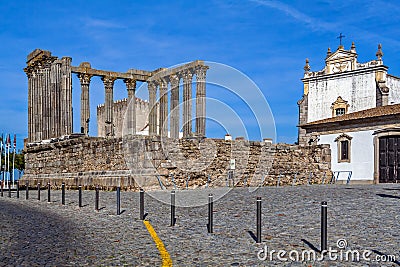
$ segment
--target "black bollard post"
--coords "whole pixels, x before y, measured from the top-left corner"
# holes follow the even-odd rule
[[[51,186],[49,181],[47,185],[48,187],[47,198],[47,202],[50,203],[51,201],[51,196],[50,193],[51,195],[50,189],[51,191]]]
[[[139,202],[140,206],[140,220],[144,220],[144,190],[142,189],[140,189],[140,204]]]
[[[323,251],[327,251],[327,203],[328,202],[324,201],[322,202],[321,203],[321,252]]]
[[[62,183],[62,205],[65,205],[65,183]]]
[[[97,184],[95,191],[95,210],[98,211],[99,211],[99,187]]]
[[[78,205],[80,209],[82,206],[82,187],[80,184],[78,187]]]
[[[175,224],[175,191],[173,191],[175,190],[171,191],[171,225],[169,226],[174,226]]]
[[[256,221],[257,226],[256,237],[256,243],[261,243],[261,210],[261,197],[257,197],[257,212]]]
[[[26,196],[26,200],[30,199],[29,198],[29,184],[30,183],[26,182],[26,186],[25,190]]]
[[[208,233],[213,233],[213,195],[211,194],[209,194],[208,200]]]
[[[122,188],[118,187],[117,188],[117,192],[116,190],[117,196],[117,215],[120,215],[120,189]]]
[[[38,199],[40,202],[40,192],[41,194],[40,189],[41,191],[40,187],[40,183],[37,184],[38,195]]]
[[[19,180],[16,181],[17,189],[16,187],[17,193],[17,198],[19,198],[19,191],[20,193],[19,188]]]
[[[3,197],[3,190],[4,184],[3,180],[1,180],[1,197]]]

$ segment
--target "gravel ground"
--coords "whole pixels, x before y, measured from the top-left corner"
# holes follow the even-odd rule
[[[398,205],[400,200],[400,185],[387,184],[385,185],[353,186],[334,185],[283,187],[276,188],[268,187],[250,190],[246,188],[236,188],[228,192],[224,189],[183,190],[176,192],[176,225],[170,228],[170,192],[153,192],[145,195],[145,211],[149,220],[168,251],[174,266],[400,266],[400,217]],[[37,201],[37,192],[31,189],[28,201],[25,197],[25,192],[21,191],[18,200],[14,191],[10,199],[6,193],[0,199],[0,266],[161,266],[161,258],[156,246],[139,217],[139,192],[121,192],[121,215],[116,215],[116,192],[100,192],[100,211],[94,211],[95,191],[83,191],[83,208],[78,208],[78,191],[66,191],[66,205],[61,205],[61,191],[52,191],[51,203],[47,203],[47,190],[41,190],[41,201]],[[348,247],[338,251],[358,250],[361,254],[366,250],[371,250],[370,261],[352,262],[344,260],[330,260],[327,255],[324,261],[293,261],[285,254],[286,261],[279,260],[276,253],[262,261],[256,255],[266,246],[270,250],[284,250],[294,256],[296,251],[300,254],[304,251],[318,251],[320,247],[320,219],[321,201],[328,201],[328,248],[337,249],[337,240],[345,239]],[[256,196],[262,196],[262,243],[257,244],[253,238],[256,231]],[[215,194],[214,213],[214,234],[208,234],[206,225],[208,213],[207,201],[209,192]],[[384,263],[375,261],[376,255],[395,255],[397,261]],[[259,253],[262,258],[265,253]]]

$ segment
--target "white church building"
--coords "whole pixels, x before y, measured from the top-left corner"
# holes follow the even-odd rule
[[[300,145],[329,144],[331,149],[331,169],[335,179],[339,183],[393,183],[400,182],[400,78],[387,73],[388,67],[384,65],[382,58],[383,54],[381,44],[376,53],[376,59],[365,63],[358,63],[356,50],[354,42],[349,50],[345,50],[341,44],[333,54],[328,48],[324,70],[312,72],[308,59],[304,68],[305,72],[302,80],[304,87],[303,97],[298,101],[299,111],[299,128],[298,141]]]

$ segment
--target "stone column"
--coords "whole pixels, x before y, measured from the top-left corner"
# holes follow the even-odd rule
[[[60,125],[61,135],[68,135],[72,133],[73,129],[72,116],[73,118],[72,109],[72,84],[71,67],[71,63],[72,59],[69,57],[63,57],[62,60],[61,70],[62,74],[61,87],[60,102],[61,108],[60,117],[61,115],[60,121]]]
[[[48,67],[47,62],[43,62],[42,77],[42,139],[49,139],[50,137],[49,131],[50,121],[50,107],[49,103],[50,97],[50,85],[49,87],[50,72],[49,65]]]
[[[124,81],[126,85],[128,93],[128,98],[127,115],[126,122],[125,120],[127,132],[124,134],[129,134],[133,135],[136,134],[136,98],[135,94],[136,86],[136,80],[134,79],[124,79]]]
[[[160,81],[159,79],[160,98],[160,102],[159,129],[159,134],[162,136],[168,136],[168,93],[167,91],[168,83],[165,79],[161,79]]]
[[[189,70],[188,70],[183,73],[183,81],[184,85],[183,92],[183,137],[186,138],[190,137],[192,132],[192,121],[191,123],[192,115],[192,79],[193,73]]]
[[[149,100],[149,136],[156,135],[157,128],[157,124],[156,120],[157,116],[156,95],[157,85],[153,82],[148,82]]]
[[[172,138],[179,139],[179,129],[180,131],[179,124],[180,120],[179,119],[180,114],[179,113],[179,84],[180,78],[178,75],[174,74],[169,77],[169,78],[171,85],[171,94],[170,115],[170,137]]]
[[[32,92],[31,100],[32,108],[32,122],[31,120],[32,126],[32,130],[31,141],[37,141],[38,124],[37,122],[38,102],[38,96],[37,91],[38,93],[37,84],[38,86],[37,79],[37,75],[38,77],[36,70],[32,70],[31,74],[32,76],[32,86],[31,84]]]
[[[36,128],[37,126],[36,135],[36,141],[40,141],[43,140],[43,81],[42,76],[43,78],[42,66],[38,66],[40,67],[36,70],[36,87],[37,99],[36,97],[37,103],[37,109],[35,114],[36,120]]]
[[[101,78],[104,84],[105,92],[105,136],[114,136],[113,112],[113,88],[114,82],[116,78],[108,76],[105,76]]]
[[[199,66],[195,69],[196,77],[196,135],[201,137],[205,137],[206,114],[206,82],[205,84],[206,76],[206,72],[208,68],[209,67],[203,66]]]
[[[32,91],[33,84],[32,73],[32,69],[30,68],[25,68],[24,70],[27,76],[28,80],[28,142],[32,142],[32,133],[33,135],[32,126],[32,113],[33,115],[32,109],[33,89]]]
[[[60,106],[61,72],[61,67],[62,61],[57,59],[53,63],[51,67],[51,88],[52,92],[51,96],[52,100],[52,110],[51,117],[52,123],[51,121],[52,127],[51,132],[54,137],[58,137],[62,135],[60,127],[60,122],[61,118],[64,114],[60,114]]]
[[[89,130],[90,112],[90,108],[89,89],[90,81],[92,76],[88,74],[83,73],[79,73],[78,76],[81,86],[81,106],[80,121],[81,127],[80,132],[86,135],[88,135]]]

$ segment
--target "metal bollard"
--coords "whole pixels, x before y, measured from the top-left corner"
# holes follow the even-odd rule
[[[188,179],[186,181],[186,189],[188,189],[189,182],[190,178],[190,176],[188,176]]]
[[[19,198],[19,191],[20,193],[19,188],[19,180],[16,181],[17,189],[16,187],[17,191],[17,198]]]
[[[140,220],[144,220],[144,190],[142,189],[140,189],[140,204],[139,202],[140,206]]]
[[[41,191],[40,187],[40,183],[37,184],[38,195],[38,199],[40,202],[40,192],[41,194],[40,189]]]
[[[324,184],[326,177],[326,172],[324,172],[324,175],[322,179],[322,186]]]
[[[1,197],[3,197],[3,191],[4,183],[2,179],[1,184]]]
[[[209,194],[208,199],[209,200],[208,203],[208,233],[213,233],[213,195],[211,194]]]
[[[171,191],[171,225],[169,226],[174,226],[175,224],[175,194],[176,196],[175,191]]]
[[[116,190],[117,196],[117,215],[120,215],[120,189],[122,188],[118,187],[117,188],[117,192]]]
[[[256,243],[261,243],[261,202],[261,197],[257,197],[257,207],[256,224],[257,228],[256,235]]]
[[[25,191],[26,195],[26,200],[30,199],[29,198],[29,184],[27,181],[26,185],[26,189],[25,187],[26,193]]]
[[[62,183],[62,205],[65,205],[65,183]]]
[[[78,187],[78,205],[80,209],[82,206],[82,187],[80,184]]]
[[[8,185],[8,197],[11,198],[11,183],[9,180]]]
[[[327,251],[327,203],[328,202],[324,201],[322,202],[321,203],[321,252],[323,251]]]
[[[307,183],[307,185],[310,185],[313,174],[313,172],[310,172],[309,177]]]
[[[281,176],[281,172],[280,171],[278,178],[277,187],[281,186],[280,185]]]
[[[297,172],[294,176],[294,178],[292,182],[292,186],[294,186],[297,180]]]
[[[95,189],[95,210],[98,211],[99,211],[99,186],[97,185]]]
[[[47,184],[48,188],[47,200],[50,204],[51,200],[51,196],[50,193],[51,195],[50,189],[51,191],[51,187],[50,182]]]

